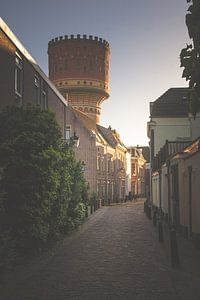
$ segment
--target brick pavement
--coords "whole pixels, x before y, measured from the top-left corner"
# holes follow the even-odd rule
[[[143,202],[133,203],[133,202],[124,204],[101,208],[94,214],[89,219],[79,230],[66,239],[48,255],[44,255],[21,268],[17,268],[7,279],[7,284],[1,289],[0,296],[0,300],[80,300],[78,299],[88,300],[184,300],[189,299],[196,300],[200,299],[200,276],[198,272],[194,274],[186,269],[182,268],[178,270],[171,269],[166,242],[160,245],[158,242],[157,232],[150,221],[146,217],[143,212]]]

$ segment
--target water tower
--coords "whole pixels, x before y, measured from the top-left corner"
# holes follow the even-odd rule
[[[84,35],[71,35],[69,36],[65,35],[51,40],[48,45],[49,67],[49,78],[56,86],[63,96],[67,98],[69,105],[85,113],[98,123],[100,122],[101,106],[102,102],[109,97],[109,66],[110,50],[108,42],[101,38]]]

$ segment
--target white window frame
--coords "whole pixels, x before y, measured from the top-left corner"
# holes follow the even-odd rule
[[[43,109],[47,109],[48,107],[47,97],[47,93],[44,91],[42,91],[42,100],[41,98],[42,103],[42,107]]]
[[[71,131],[72,133],[71,126],[72,125],[67,124],[65,127],[65,140],[70,140],[71,136]]]
[[[15,93],[20,97],[22,97],[22,85],[23,79],[22,75],[23,76],[22,72],[23,66],[23,61],[21,57],[18,53],[16,53],[15,58],[15,75],[14,79]]]
[[[39,78],[36,74],[34,78],[35,90],[35,103],[36,105],[40,105],[40,85]]]

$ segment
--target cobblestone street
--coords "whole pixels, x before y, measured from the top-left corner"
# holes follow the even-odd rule
[[[171,269],[167,243],[159,244],[156,230],[153,226],[151,221],[147,218],[143,212],[143,203],[137,202],[110,206],[102,208],[92,215],[80,229],[69,237],[50,254],[40,258],[20,269],[16,269],[13,273],[7,280],[7,286],[3,286],[0,296],[0,300],[69,300],[67,299],[106,300],[127,300],[131,299],[136,300],[143,300],[158,299],[162,300],[185,299],[190,299],[195,300],[200,299],[200,272],[189,270],[187,266],[183,266],[178,270]]]

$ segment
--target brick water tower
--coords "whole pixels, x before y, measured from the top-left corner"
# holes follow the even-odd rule
[[[49,75],[50,79],[56,86],[63,96],[67,98],[69,105],[85,113],[99,124],[100,121],[101,105],[103,101],[109,97],[109,63],[110,51],[108,42],[97,37],[82,35],[71,35],[69,36],[65,35],[51,40],[48,45],[49,67]]]

